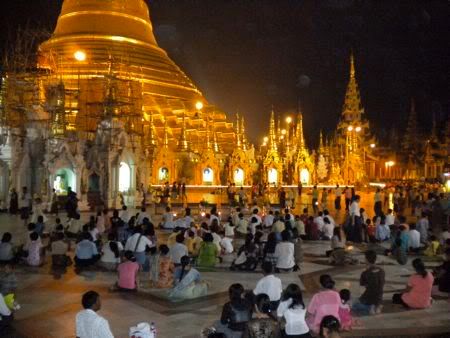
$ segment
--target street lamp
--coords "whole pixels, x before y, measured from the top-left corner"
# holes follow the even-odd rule
[[[286,119],[287,124],[290,124],[292,121],[292,117],[288,116]]]
[[[353,126],[351,125],[350,126],[349,125],[347,129],[349,132],[353,131]]]
[[[86,53],[83,51],[79,50],[75,52],[73,56],[74,56],[75,60],[79,61],[80,62],[84,62],[86,59]]]
[[[266,135],[263,139],[264,143],[267,143],[269,139]]]
[[[355,129],[356,132],[360,132],[361,131],[361,127],[359,126],[358,125]]]
[[[281,132],[282,135],[286,135],[286,129],[283,129]]]
[[[372,149],[376,147],[377,146],[373,143],[371,143],[370,145],[370,149],[371,147]]]

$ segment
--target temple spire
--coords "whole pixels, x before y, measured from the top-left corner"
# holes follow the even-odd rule
[[[240,122],[240,120],[239,113],[236,113],[236,147],[239,149],[241,149],[242,146],[241,141]]]
[[[274,151],[277,151],[277,144],[275,128],[275,115],[272,107],[270,122],[269,137],[269,148]]]
[[[303,117],[301,112],[299,112],[298,117],[296,134],[297,142],[297,146],[299,151],[303,151],[305,148],[305,143],[303,131]]]
[[[406,129],[402,144],[402,151],[409,156],[410,154],[418,151],[418,144],[419,138],[417,124],[417,113],[415,107],[415,103],[414,98],[411,98],[411,106],[409,115]]]
[[[206,122],[206,148],[207,150],[211,150],[212,148],[212,146],[210,138],[210,128],[209,117],[207,117]]]
[[[185,112],[183,111],[182,125],[179,142],[178,145],[178,149],[181,151],[188,151],[189,149],[189,145],[187,140],[186,131],[186,125]]]
[[[240,130],[241,134],[241,141],[243,149],[243,150],[247,150],[247,141],[245,133],[245,120],[243,116],[241,119],[241,126]]]
[[[350,55],[350,76],[346,91],[344,104],[342,113],[345,121],[359,121],[363,112],[361,108],[361,103],[359,90],[355,75],[355,69],[353,51]]]
[[[323,136],[322,129],[320,130],[319,139],[319,154],[323,154],[324,152],[324,147]]]

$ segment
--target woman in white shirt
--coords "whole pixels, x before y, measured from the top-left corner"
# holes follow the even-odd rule
[[[119,241],[115,241],[115,236],[111,232],[108,236],[108,242],[104,243],[102,249],[102,254],[99,265],[104,268],[111,271],[115,271],[117,267],[121,260],[121,254],[123,251],[123,245]]]
[[[290,233],[288,230],[284,230],[281,232],[282,242],[278,243],[275,249],[274,255],[277,259],[276,268],[278,271],[282,271],[289,272],[292,270],[295,265],[294,252],[295,252],[294,248],[294,244],[290,240]]]
[[[284,318],[286,324],[284,337],[308,338],[312,337],[305,320],[306,308],[304,304],[300,287],[296,284],[289,284],[282,294],[281,301],[277,309],[277,315],[279,319]]]

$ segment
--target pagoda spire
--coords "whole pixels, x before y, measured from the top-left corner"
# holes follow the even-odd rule
[[[168,124],[167,119],[165,119],[164,126],[163,143],[163,147],[167,149],[169,146],[169,141],[168,128]]]
[[[243,149],[243,150],[247,150],[247,141],[245,133],[245,120],[243,116],[241,119],[241,125],[240,129],[241,135],[241,141]]]
[[[210,138],[210,130],[209,117],[207,117],[206,122],[206,148],[207,150],[211,150],[212,148],[212,146]]]
[[[303,151],[305,148],[305,142],[303,130],[303,117],[301,112],[299,112],[298,117],[296,133],[297,142],[297,146],[299,151]]]
[[[409,153],[414,152],[418,150],[418,140],[419,138],[417,124],[417,113],[415,107],[415,103],[414,98],[411,98],[411,106],[409,115],[406,129],[404,138],[402,144],[402,149],[405,153]]]
[[[437,143],[439,142],[438,132],[437,125],[436,116],[434,112],[433,114],[432,127],[430,139],[430,142]]]
[[[363,110],[361,107],[361,103],[360,94],[358,86],[355,75],[355,69],[353,52],[351,52],[350,57],[350,76],[346,91],[344,104],[342,113],[345,121],[360,121]]]
[[[188,151],[189,149],[189,145],[187,140],[186,131],[186,124],[185,113],[183,110],[182,126],[179,141],[178,145],[178,149],[181,151]]]
[[[272,107],[270,122],[269,137],[269,148],[274,151],[277,151],[277,139],[275,128],[275,115]]]
[[[240,122],[240,120],[239,113],[236,113],[236,147],[239,149],[241,149],[242,146],[241,141]]]
[[[323,136],[322,129],[320,130],[319,139],[319,153],[322,154],[324,153],[324,147]]]

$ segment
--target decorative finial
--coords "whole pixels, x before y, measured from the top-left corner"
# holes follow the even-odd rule
[[[178,145],[178,149],[181,151],[188,151],[189,149],[189,145],[187,140],[186,131],[186,130],[185,111],[183,109],[182,125],[181,134],[180,132],[180,137]]]
[[[164,148],[168,148],[169,146],[169,141],[168,128],[168,124],[167,119],[166,117],[164,124],[164,131],[163,142],[163,146]]]
[[[241,134],[241,141],[243,149],[243,150],[247,150],[247,141],[245,133],[245,120],[243,116],[241,119],[241,126],[240,130]]]

